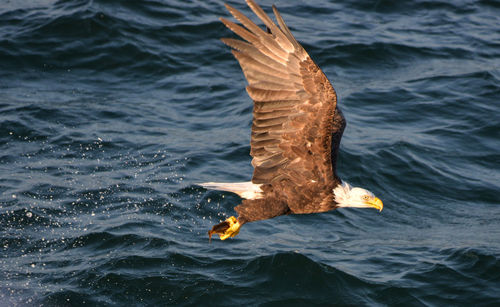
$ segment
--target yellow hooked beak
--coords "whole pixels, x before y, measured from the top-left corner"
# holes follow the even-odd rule
[[[373,199],[367,201],[367,203],[369,206],[379,210],[379,212],[382,211],[383,207],[383,203],[379,198],[375,197],[371,198]]]

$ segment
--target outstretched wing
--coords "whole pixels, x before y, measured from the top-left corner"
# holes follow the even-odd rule
[[[325,190],[326,186],[335,186],[339,181],[332,166],[332,139],[337,131],[342,133],[343,127],[335,126],[336,94],[328,79],[303,48],[295,39],[274,6],[273,10],[278,22],[279,28],[253,0],[247,0],[247,4],[265,25],[268,31],[262,29],[233,7],[226,5],[227,9],[244,27],[222,18],[222,22],[245,41],[227,38],[221,39],[224,43],[233,48],[232,52],[239,62],[249,84],[246,89],[254,104],[251,145],[252,164],[254,168],[252,182],[258,184],[268,184],[282,188],[285,181],[288,186],[293,185],[303,194],[310,194]],[[333,154],[337,154],[338,144],[335,145]],[[304,211],[314,212],[318,209],[312,208]]]

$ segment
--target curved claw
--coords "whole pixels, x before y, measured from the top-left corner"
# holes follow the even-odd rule
[[[236,236],[239,232],[241,225],[238,220],[238,219],[233,216],[231,216],[223,222],[213,226],[212,229],[208,232],[209,238],[210,241],[213,234],[218,234],[221,240],[224,240],[230,237],[232,237]]]

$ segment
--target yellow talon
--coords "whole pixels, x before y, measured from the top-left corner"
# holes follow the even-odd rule
[[[209,236],[209,240],[213,234],[218,234],[221,240],[224,240],[230,237],[232,237],[236,236],[239,232],[241,226],[239,222],[236,217],[232,216],[231,216],[223,222],[212,227],[214,228],[208,232]]]

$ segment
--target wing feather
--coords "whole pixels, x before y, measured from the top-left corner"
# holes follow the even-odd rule
[[[272,78],[279,79],[283,82],[290,81],[289,76],[283,71],[277,70],[259,62],[251,56],[244,53],[233,50],[232,52],[239,62],[245,74],[255,75],[259,74],[264,74]],[[256,81],[263,81],[256,76]],[[299,81],[298,77],[296,81]]]
[[[249,30],[255,35],[260,38],[262,43],[270,50],[275,54],[286,61],[289,53],[281,47],[277,41],[260,28],[248,18],[240,12],[234,8],[226,4],[226,7],[233,16],[238,20]]]
[[[247,4],[270,31],[265,31],[235,8],[226,5],[227,10],[244,26],[238,25],[221,17],[221,20],[226,26],[245,41],[224,37],[222,41],[231,48],[234,55],[238,61],[249,84],[246,89],[254,104],[251,143],[252,164],[254,167],[252,183],[270,185],[275,197],[286,198],[291,211],[295,213],[307,213],[331,210],[331,190],[339,182],[332,165],[332,133],[339,129],[334,121],[337,99],[335,91],[324,74],[294,37],[275,7],[273,9],[278,25],[252,0],[246,0]],[[338,151],[338,143],[335,144],[334,153]]]
[[[237,50],[244,54],[252,54],[254,59],[264,65],[268,66],[277,70],[281,70],[286,69],[286,66],[279,62],[275,61],[272,59],[259,52],[257,48],[250,44],[239,40],[228,38],[222,38],[221,41],[232,48]]]

